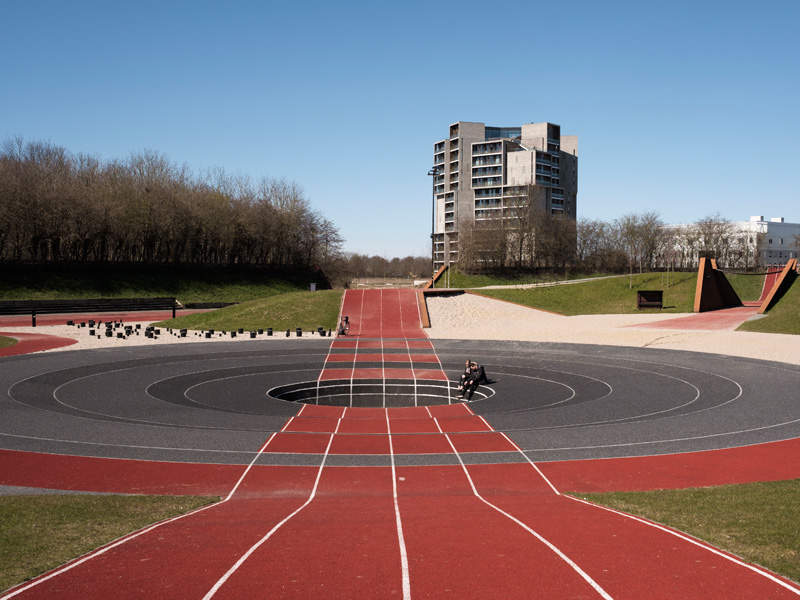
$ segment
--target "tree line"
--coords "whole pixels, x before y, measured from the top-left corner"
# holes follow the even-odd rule
[[[732,222],[717,215],[707,217],[687,225],[668,225],[653,211],[629,214],[610,221],[587,219],[574,220],[562,215],[552,215],[540,210],[525,208],[502,219],[478,221],[474,225],[459,232],[458,246],[459,254],[458,266],[468,272],[499,270],[576,269],[588,273],[638,271],[661,269],[695,270],[699,256],[713,256],[721,267],[741,269],[755,269],[763,266],[758,251],[762,235],[740,229]]]
[[[265,178],[255,183],[246,177],[232,176],[219,169],[197,176],[185,166],[176,165],[159,153],[148,151],[131,155],[128,159],[104,161],[84,154],[72,154],[60,146],[16,139],[5,142],[0,149],[0,262],[134,263],[220,265],[260,265],[281,268],[323,266],[340,258],[343,239],[335,225],[313,209],[298,185],[282,180]]]
[[[397,277],[413,279],[424,279],[431,276],[431,256],[412,256],[389,258],[353,253],[342,257],[337,263],[334,270],[339,276],[346,280],[364,277]]]

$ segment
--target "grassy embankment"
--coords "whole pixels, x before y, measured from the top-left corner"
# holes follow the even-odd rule
[[[7,347],[12,346],[17,343],[16,339],[0,336],[0,348],[4,348]]]
[[[744,302],[753,301],[757,301],[760,297],[764,283],[765,276],[762,274],[747,274],[725,273],[727,279],[739,297]]]
[[[779,333],[800,335],[800,277],[792,285],[782,298],[770,309],[765,317],[743,323],[737,330],[770,333]]]
[[[484,274],[466,274],[454,268],[450,270],[449,288],[473,288],[494,285],[517,285],[565,280],[564,274],[546,273],[519,273],[506,275]],[[578,279],[603,276],[603,273],[594,274],[568,273],[568,279]],[[435,284],[435,288],[447,288],[447,275],[445,272]]]
[[[216,501],[219,498],[183,496],[46,495],[42,496],[0,496],[0,591],[58,566],[97,547],[144,526]]]
[[[0,298],[7,300],[30,299],[53,299],[151,297],[175,297],[182,302],[240,302],[287,292],[307,289],[310,282],[320,283],[311,272],[277,272],[251,267],[207,267],[168,265],[3,265],[0,280]]]
[[[800,579],[800,480],[792,480],[680,490],[661,490],[649,492],[633,492],[597,494],[572,494],[597,503],[650,519],[680,530],[799,582]]]
[[[322,290],[315,292],[290,292],[250,301],[209,312],[182,316],[175,319],[158,322],[156,326],[197,330],[228,330],[242,328],[249,330],[271,327],[277,331],[302,327],[304,331],[315,330],[318,326],[335,329],[343,290]]]
[[[679,313],[692,312],[696,282],[696,273],[692,272],[634,274],[630,276],[602,279],[582,283],[529,289],[503,289],[481,290],[480,294],[566,315],[595,314],[615,314],[645,312],[659,312],[658,308],[638,310],[636,304],[636,290],[664,290],[664,309],[660,312],[671,313]]]

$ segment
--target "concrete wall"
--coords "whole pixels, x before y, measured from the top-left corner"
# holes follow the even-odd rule
[[[535,151],[523,151],[508,152],[507,157],[507,166],[505,176],[506,185],[531,185],[535,183]]]
[[[571,154],[576,157],[578,153],[578,137],[573,135],[568,136],[562,135],[560,138],[560,142],[561,152]]]
[[[522,126],[521,141],[522,145],[528,148],[534,148],[543,151],[547,151],[547,122],[540,123],[524,124]]]

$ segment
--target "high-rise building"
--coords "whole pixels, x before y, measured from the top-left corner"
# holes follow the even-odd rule
[[[526,124],[516,127],[495,127],[476,122],[459,121],[449,126],[449,137],[434,143],[432,238],[434,269],[457,261],[459,255],[458,234],[472,227],[478,222],[502,219],[514,220],[520,207],[533,208],[541,214],[558,214],[574,220],[576,216],[577,186],[577,136],[562,136],[559,125],[546,122]]]

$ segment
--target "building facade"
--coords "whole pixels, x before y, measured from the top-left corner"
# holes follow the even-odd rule
[[[716,227],[704,228],[700,223],[673,225],[665,226],[670,240],[666,255],[660,257],[660,264],[669,264],[682,268],[695,268],[701,254],[711,252],[721,266],[728,269],[755,269],[784,264],[791,258],[798,258],[800,254],[800,223],[787,223],[783,216],[767,219],[760,215],[750,217],[749,221],[718,221]]]
[[[784,217],[770,218],[768,222],[763,216],[751,216],[749,221],[738,222],[734,224],[737,229],[747,236],[747,241],[758,258],[759,264],[765,265],[774,264],[784,264],[791,258],[798,258],[800,251],[800,223],[786,223]]]
[[[559,125],[547,122],[524,124],[518,127],[495,127],[476,122],[459,121],[450,125],[448,138],[434,142],[432,230],[432,252],[434,269],[457,262],[459,257],[459,234],[481,221],[514,220],[522,207],[575,220],[577,199],[577,136],[562,136]]]

